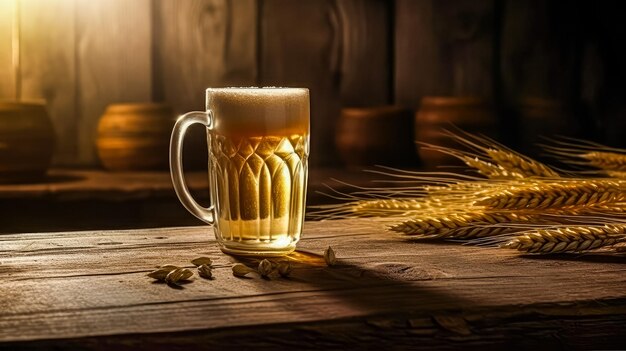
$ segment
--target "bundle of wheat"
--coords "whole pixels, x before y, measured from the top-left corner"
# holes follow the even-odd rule
[[[445,132],[462,146],[464,150],[428,145],[424,147],[446,153],[460,159],[478,175],[472,176],[445,172],[425,173],[385,168],[373,172],[402,179],[408,185],[403,188],[359,188],[355,195],[341,194],[349,202],[338,205],[325,205],[312,214],[318,218],[369,217],[390,217],[389,229],[409,239],[443,239],[466,240],[477,243],[503,243],[502,247],[517,249],[521,252],[543,254],[565,252],[584,252],[626,241],[626,181],[620,178],[626,178],[626,150],[613,149],[589,142],[573,143],[559,141],[557,146],[546,146],[546,150],[575,166],[594,166],[600,168],[603,175],[609,174],[610,178],[590,178],[578,173],[559,170],[520,154],[490,139],[464,133],[456,134]]]

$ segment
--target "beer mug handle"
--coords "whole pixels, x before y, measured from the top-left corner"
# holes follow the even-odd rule
[[[213,122],[212,111],[202,112],[198,110],[193,112],[189,112],[179,117],[174,126],[171,137],[169,154],[170,168],[173,186],[179,199],[186,209],[196,217],[201,220],[211,225],[214,224],[213,204],[207,208],[200,205],[194,200],[185,182],[183,174],[182,155],[183,142],[187,129],[192,125],[197,123],[202,124],[211,130]]]

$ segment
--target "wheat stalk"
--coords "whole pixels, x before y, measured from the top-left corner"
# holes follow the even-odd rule
[[[538,182],[532,183],[528,186],[520,186],[509,189],[503,189],[474,202],[474,205],[483,206],[492,209],[506,209],[510,210],[521,209],[541,209],[558,208],[574,206],[589,206],[605,204],[623,200],[626,194],[620,189],[619,182],[611,180],[586,180],[578,179],[561,182]]]
[[[619,242],[626,241],[626,225],[606,225],[601,227],[581,226],[564,227],[555,229],[543,229],[531,231],[516,237],[502,245],[502,247],[530,253],[549,253],[582,252],[605,246],[612,245]]]
[[[509,232],[513,229],[502,226],[498,226],[499,224],[529,222],[534,216],[507,212],[468,212],[466,213],[433,215],[409,219],[403,221],[390,227],[391,230],[413,236],[418,236],[422,238],[449,238],[464,239],[491,236]]]
[[[348,203],[346,207],[349,211],[358,216],[385,216],[408,215],[426,211],[430,213],[434,211],[441,211],[445,210],[453,212],[467,210],[470,200],[474,198],[476,193],[493,184],[482,181],[458,181],[460,182],[443,185],[425,185],[418,188],[424,192],[425,196],[417,197],[375,199],[369,200],[360,200]]]
[[[560,177],[558,173],[544,164],[513,151],[493,140],[483,136],[477,136],[462,132],[460,134],[449,132],[444,132],[455,141],[474,151],[487,156],[498,166],[507,172],[508,178],[545,177],[556,178]],[[471,162],[473,165],[468,164],[468,156],[470,160],[474,154],[464,151],[435,146],[434,149],[454,156],[464,161],[471,167],[477,168],[481,173],[483,168],[488,174],[492,171],[487,169],[488,165],[482,164],[479,162]],[[495,173],[500,176],[500,171]]]
[[[597,168],[609,171],[626,171],[626,155],[618,153],[613,152],[599,151],[592,151],[579,156],[589,161],[589,164]]]
[[[524,157],[513,152],[504,150],[490,148],[485,150],[485,153],[495,162],[508,172],[518,174],[524,177],[552,177],[554,178],[559,177],[559,174],[547,166],[537,161]]]

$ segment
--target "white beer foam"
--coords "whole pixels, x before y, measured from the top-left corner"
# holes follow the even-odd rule
[[[207,96],[207,108],[213,112],[215,131],[222,134],[253,136],[264,135],[275,135],[308,134],[310,109],[309,104],[309,92],[307,88],[253,87],[244,88],[210,88],[206,90]]]

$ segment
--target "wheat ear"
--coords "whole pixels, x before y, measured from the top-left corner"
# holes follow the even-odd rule
[[[368,216],[378,216],[401,215],[415,212],[417,211],[431,209],[437,206],[437,204],[425,199],[417,198],[414,199],[409,198],[405,199],[391,199],[369,200],[362,200],[355,203],[352,208],[352,212],[353,212],[359,215]]]
[[[611,177],[613,178],[626,179],[626,171],[609,171],[611,170],[607,171],[606,170],[606,174]]]
[[[555,229],[543,229],[531,231],[516,237],[502,245],[502,247],[530,253],[549,253],[582,252],[605,246],[612,245],[619,242],[626,241],[626,225],[606,225],[601,227],[581,226],[564,227]]]
[[[522,156],[513,152],[497,149],[487,149],[485,151],[490,158],[508,172],[521,175],[524,177],[550,177],[555,178],[559,177],[559,174],[547,166],[537,161]]]
[[[609,171],[626,171],[626,155],[618,153],[612,152],[596,151],[592,151],[579,156],[589,161],[589,164],[597,168]]]
[[[464,239],[491,236],[510,232],[515,229],[513,228],[496,225],[507,223],[518,223],[529,222],[534,216],[506,212],[470,212],[466,213],[441,215],[432,215],[421,218],[414,218],[405,220],[390,227],[391,230],[408,235],[431,239],[436,238],[449,238]]]
[[[472,150],[472,153],[458,150],[450,150],[449,148],[447,153],[457,157],[462,156],[472,156],[476,153],[485,155],[511,175],[516,174],[525,178],[530,177],[543,177],[558,178],[559,174],[549,167],[537,161],[520,154],[512,150],[490,138],[482,136],[478,136],[463,132],[455,133],[444,130],[444,134],[450,137],[460,144]],[[445,152],[446,148],[439,148]]]
[[[522,179],[526,177],[522,174],[508,171],[506,169],[499,165],[479,159],[478,157],[460,156],[461,160],[467,165],[477,170],[481,174],[491,179]]]
[[[573,206],[590,206],[616,202],[624,199],[626,193],[620,189],[619,182],[610,180],[579,180],[581,179],[554,183],[545,182],[535,183],[533,185],[504,190],[500,190],[499,192],[474,202],[474,205],[483,206],[492,209],[506,209],[510,210],[519,209],[540,209],[559,208]]]

